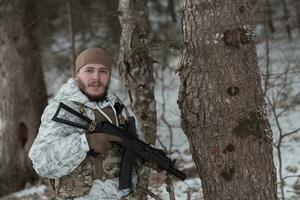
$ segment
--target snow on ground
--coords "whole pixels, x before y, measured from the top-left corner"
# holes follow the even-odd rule
[[[186,199],[193,200],[199,200],[203,199],[203,196],[201,192],[201,182],[199,178],[192,178],[194,179],[190,179],[183,181],[176,182],[174,185],[174,191],[176,199],[177,200],[188,200]],[[166,189],[166,184],[162,184],[161,186],[156,188],[152,188],[152,192],[156,194],[162,199],[166,199],[166,200],[170,199],[169,196],[169,194]],[[152,197],[148,199],[151,200],[155,200]]]
[[[281,85],[274,85],[268,89],[267,95],[271,100],[280,93],[278,104],[276,111],[277,114],[290,106],[293,99],[295,99],[296,105],[287,110],[283,115],[278,118],[281,130],[282,130],[283,134],[293,131],[300,128],[299,118],[300,120],[299,103],[300,103],[296,96],[300,91],[299,76],[300,78],[300,39],[294,38],[292,42],[285,39],[281,40],[272,40],[270,44],[270,75],[271,73],[270,82]],[[300,163],[300,133],[298,132],[293,135],[286,137],[283,141],[281,146],[282,158],[282,171],[283,177],[299,175],[300,173],[299,169]],[[265,43],[261,43],[257,47],[259,62],[261,68],[262,74],[265,74],[266,67]],[[273,137],[274,143],[277,143],[279,139],[279,134],[280,130],[276,124],[276,120],[273,114],[269,111],[269,121],[270,121],[273,133]],[[285,196],[289,198],[295,197],[293,186],[297,178],[296,177],[286,179]],[[277,177],[279,177],[279,172],[278,170],[279,166],[278,153],[275,147],[273,151],[275,164],[277,169]],[[280,182],[279,178],[277,178],[277,182]],[[300,198],[299,196],[295,198]]]
[[[45,185],[39,185],[31,187],[28,188],[4,197],[0,198],[2,200],[16,200],[20,199],[25,200],[49,200],[54,197],[52,194],[51,198],[49,195],[46,194],[49,192],[49,188]]]
[[[42,186],[34,186],[28,189],[24,190],[14,193],[14,196],[18,198],[25,196],[27,196],[31,194],[43,194],[46,190],[47,187],[44,185],[40,185]]]

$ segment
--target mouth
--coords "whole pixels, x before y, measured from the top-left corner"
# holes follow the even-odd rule
[[[102,87],[102,84],[89,84],[88,87],[91,87],[98,88]]]

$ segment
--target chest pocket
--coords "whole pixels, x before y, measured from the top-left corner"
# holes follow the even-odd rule
[[[113,144],[112,149],[110,149],[107,153],[98,155],[97,157],[91,157],[92,162],[94,163],[93,166],[94,174],[96,179],[104,180],[109,179],[115,178],[119,175],[120,163],[121,162],[120,147],[117,145]],[[95,120],[98,124],[104,121],[108,121],[114,124],[114,125],[118,125],[119,123],[118,119],[114,111],[111,107],[105,107],[100,111],[96,109],[92,109],[95,115]]]

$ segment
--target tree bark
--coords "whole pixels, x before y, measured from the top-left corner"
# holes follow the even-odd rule
[[[35,14],[34,5],[34,1],[30,0],[18,1],[20,0],[9,0],[11,1],[0,0],[0,13],[2,17],[0,19],[0,72],[1,76],[0,83],[0,170],[0,196],[22,189],[26,182],[32,181],[37,178],[32,168],[32,165],[27,155],[30,147],[37,133],[40,122],[40,118],[47,100],[42,70],[38,48],[35,42],[35,37],[33,30],[39,18]]]
[[[147,143],[154,144],[156,139],[156,124],[157,120],[156,111],[156,106],[154,94],[154,84],[152,60],[149,54],[150,44],[149,37],[149,30],[148,13],[146,3],[146,1],[138,0],[120,0],[119,6],[119,10],[121,13],[120,18],[121,28],[122,28],[120,44],[119,71],[122,78],[123,82],[128,89],[133,111],[136,115],[140,124],[140,129],[144,136]],[[144,187],[148,187],[148,179],[150,171],[148,171],[141,179],[140,184]],[[144,197],[138,199],[145,199],[145,195]]]
[[[257,61],[253,31],[250,0],[228,0],[204,1],[192,0],[181,0],[181,4],[183,16],[182,21],[183,40],[184,44],[179,71],[181,84],[178,103],[181,111],[181,125],[190,142],[191,151],[201,179],[204,196],[205,200],[229,200],[238,199],[257,200],[261,199],[268,200],[277,200],[276,177],[272,154],[272,133],[265,112],[265,104]]]

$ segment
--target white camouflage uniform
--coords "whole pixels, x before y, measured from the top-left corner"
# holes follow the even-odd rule
[[[62,102],[78,111],[79,109],[79,105],[73,102],[77,102],[93,109],[100,109],[109,106],[113,106],[117,99],[118,98],[109,92],[107,96],[109,101],[98,102],[93,102],[88,100],[87,96],[80,91],[74,79],[70,78],[67,83],[63,85],[54,99],[46,108],[42,116],[39,132],[29,152],[29,156],[32,161],[34,168],[39,175],[43,177],[54,178],[58,178],[69,174],[86,158],[89,147],[85,134],[85,130],[58,123],[51,120],[60,102]],[[91,189],[88,194],[79,198],[75,198],[78,200],[94,200],[105,199],[110,200],[119,199],[129,193],[129,189],[123,190],[119,190],[119,182],[118,178],[111,179],[104,181],[97,179],[93,181]],[[90,110],[87,110],[86,115],[91,119],[95,119],[94,113]],[[133,182],[136,183],[136,176],[133,177]],[[126,117],[125,113],[123,108],[122,115]],[[69,119],[76,122],[76,119]]]

